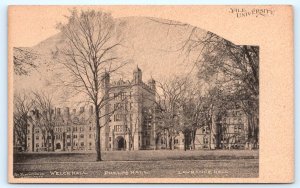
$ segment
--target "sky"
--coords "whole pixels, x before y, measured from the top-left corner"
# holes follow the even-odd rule
[[[188,56],[184,51],[180,49],[191,31],[192,26],[170,26],[159,22],[155,19],[138,16],[125,16],[129,13],[122,13],[122,7],[118,13],[111,12],[113,17],[126,23],[126,27],[122,31],[125,37],[125,48],[120,52],[120,56],[126,61],[130,62],[123,71],[121,75],[112,76],[112,80],[119,80],[120,78],[131,81],[133,69],[137,66],[143,71],[143,80],[146,84],[151,77],[157,81],[163,82],[176,76],[188,76],[192,79],[196,79],[195,74],[196,74],[192,55]],[[56,24],[60,22],[64,23],[68,20],[65,16],[69,14],[69,8],[64,8],[60,9],[52,7],[44,8],[35,7],[31,9],[24,7],[9,12],[14,16],[10,16],[15,23],[11,26],[14,34],[13,43],[13,47],[31,47],[44,57],[38,62],[39,66],[37,71],[33,70],[29,76],[15,76],[14,81],[14,89],[19,92],[41,90],[52,93],[57,92],[58,97],[64,95],[57,87],[53,87],[57,82],[57,78],[65,74],[58,71],[60,71],[55,62],[50,60],[52,51],[56,48],[57,42],[61,40],[59,32],[56,28]],[[199,29],[199,32],[206,32]]]

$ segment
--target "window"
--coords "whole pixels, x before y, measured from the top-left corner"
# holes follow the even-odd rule
[[[71,135],[67,135],[67,138],[70,139],[71,137]]]
[[[118,122],[116,121],[122,121],[122,120],[124,116],[125,115],[120,114],[116,114],[115,116],[114,114],[114,121]]]
[[[238,125],[238,127],[239,130],[240,132],[243,127],[242,124]]]
[[[29,140],[30,140],[30,137],[26,138]]]
[[[70,132],[71,131],[71,127],[67,127],[67,132]]]
[[[36,140],[39,140],[39,136],[36,136]]]
[[[73,135],[73,138],[77,138],[77,135]]]
[[[80,132],[83,132],[84,130],[84,128],[82,127],[80,127]]]
[[[77,127],[73,127],[73,131],[76,132],[77,132]]]
[[[89,134],[89,138],[92,138],[92,134]]]
[[[39,147],[39,143],[36,143],[36,147],[38,148]]]
[[[175,144],[178,144],[178,139],[175,139]]]
[[[126,92],[122,92],[121,95],[121,100],[124,100],[126,97]]]
[[[27,130],[28,135],[30,132],[30,130]]]
[[[39,133],[39,129],[35,129],[35,133]]]
[[[114,128],[115,132],[123,132],[123,125],[115,125]]]
[[[203,139],[203,143],[206,144],[210,143],[209,142],[207,137],[204,137]]]
[[[71,142],[67,142],[67,146],[71,146]]]
[[[234,127],[234,133],[237,133],[238,131],[238,126],[236,124]]]
[[[109,141],[111,141],[111,137],[109,137]]]
[[[89,131],[93,130],[92,129],[91,125],[89,128]]]
[[[130,110],[133,108],[133,104],[134,103],[130,102]]]
[[[81,142],[81,146],[84,146],[84,142]]]
[[[92,146],[92,144],[93,143],[89,142],[89,146]]]
[[[80,138],[84,138],[84,134],[82,134],[81,133]]]

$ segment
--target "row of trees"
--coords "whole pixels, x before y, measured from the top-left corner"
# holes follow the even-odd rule
[[[177,130],[189,130],[193,132],[200,126],[211,126],[212,118],[212,113],[217,110],[220,113],[228,108],[232,102],[242,104],[242,107],[249,117],[251,138],[258,141],[258,119],[259,73],[258,68],[259,54],[258,47],[250,46],[238,46],[210,32],[203,36],[198,36],[197,28],[193,28],[189,36],[181,49],[186,52],[187,57],[192,53],[199,53],[194,63],[198,70],[198,80],[202,82],[201,91],[199,85],[193,85],[187,78],[183,79],[176,78],[166,83],[160,83],[159,87],[161,91],[158,96],[158,105],[162,122],[160,129],[167,131],[172,141]],[[97,161],[101,161],[100,134],[101,129],[100,118],[108,118],[100,112],[105,107],[108,101],[108,95],[104,91],[106,80],[106,76],[117,73],[119,69],[127,65],[118,55],[118,50],[122,45],[122,36],[119,32],[118,28],[122,23],[117,23],[110,14],[91,10],[79,12],[74,9],[68,18],[68,22],[63,24],[59,24],[58,28],[61,32],[65,40],[65,44],[62,48],[58,49],[53,58],[65,68],[67,76],[66,75],[63,85],[76,93],[80,93],[85,95],[93,105],[95,110],[96,140]],[[47,111],[43,120],[46,126],[52,126],[50,103],[43,101],[51,99],[35,96],[37,100],[41,100],[44,102],[34,102],[38,105],[42,112]],[[14,122],[17,126],[24,124],[27,120],[16,114]],[[160,24],[166,24],[171,27],[187,27],[178,23],[164,22]],[[20,103],[22,103],[22,97],[20,97]],[[51,133],[50,129],[46,131]]]
[[[57,117],[55,117],[53,101],[51,96],[41,92],[36,92],[28,93],[22,92],[24,93],[15,93],[14,100],[14,112],[13,117],[14,129],[14,141],[18,143],[22,146],[24,150],[27,150],[27,141],[28,143],[27,136],[29,131],[32,135],[33,139],[34,128],[39,127],[43,136],[44,145],[49,149],[49,140],[46,138],[50,135],[52,139],[52,145],[54,142],[54,128],[57,121]],[[30,123],[33,127],[32,130],[29,130]],[[54,145],[50,147],[54,149]]]

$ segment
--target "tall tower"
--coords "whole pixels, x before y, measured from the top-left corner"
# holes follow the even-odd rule
[[[133,127],[131,128],[133,132],[133,149],[135,150],[139,150],[141,146],[141,133],[142,113],[142,91],[143,93],[142,86],[142,73],[141,69],[137,66],[135,70],[134,68],[133,75],[132,89],[131,89],[133,97],[132,98],[133,107],[132,110],[132,125]]]
[[[148,82],[148,84],[153,91],[157,90],[156,89],[156,84],[155,80],[151,77],[151,78]]]
[[[108,140],[109,126],[108,121],[109,123],[109,116],[107,115],[109,111],[109,106],[108,102],[104,102],[106,105],[100,109],[100,116],[102,116],[102,118],[100,120],[100,124],[101,128],[100,133],[100,138],[101,150],[106,150],[108,147]],[[109,100],[109,95],[110,79],[110,75],[105,69],[105,71],[101,76],[102,88],[103,99],[105,100]]]
[[[102,87],[107,89],[109,87],[110,79],[110,75],[105,69],[105,71],[101,76]]]
[[[138,84],[142,82],[142,73],[141,69],[137,66],[135,70],[133,72],[133,80],[134,84]]]

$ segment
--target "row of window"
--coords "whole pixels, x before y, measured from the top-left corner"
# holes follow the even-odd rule
[[[84,132],[84,127],[79,127],[79,130],[78,128],[78,127],[73,127],[73,132],[77,132],[78,130],[81,132]],[[55,127],[54,131],[57,132],[62,132],[64,131],[62,127]],[[71,127],[67,127],[66,130],[67,132],[71,132],[72,128]],[[95,127],[92,128],[90,125],[88,129],[90,131],[95,130]],[[35,133],[38,134],[40,133],[40,129],[35,129]],[[30,133],[30,130],[29,130],[26,132]]]
[[[114,106],[114,110],[126,110],[124,111],[128,110],[128,108],[126,103],[115,103]],[[133,108],[133,104],[131,101],[128,106],[129,106],[129,110],[131,110]]]
[[[117,93],[113,93],[114,100],[125,100],[128,95],[126,92],[121,92]],[[129,92],[129,97],[131,100],[132,96],[132,92]]]
[[[127,120],[127,114],[116,114],[113,116],[113,120],[114,122],[125,121]],[[131,121],[133,121],[133,114],[129,114],[130,120]]]
[[[63,136],[61,135],[55,135],[55,139],[63,139]],[[80,138],[84,138],[86,136],[84,134],[80,134]],[[89,133],[88,138],[92,138],[93,136],[94,135],[90,134]],[[37,140],[41,139],[39,138],[41,137],[37,135],[35,138]],[[73,137],[74,138],[78,138],[78,135],[74,134]],[[71,135],[67,135],[66,138],[69,139],[71,138]],[[51,136],[48,136],[48,139],[51,139]],[[28,137],[28,140],[30,140],[30,137]],[[42,135],[42,140],[44,138]]]
[[[79,146],[80,145],[81,146],[85,146],[85,143],[84,142],[80,142]],[[78,146],[78,143],[77,142],[73,142],[73,146]],[[40,147],[40,143],[36,143],[36,148]],[[71,143],[69,142],[67,142],[67,146],[71,146]],[[91,146],[93,145],[90,141],[88,145]],[[44,147],[44,143],[41,143],[41,147]],[[53,146],[51,145],[53,144],[49,143],[49,147]],[[30,146],[29,143],[28,146]]]
[[[125,129],[124,125],[115,125],[114,127],[114,131],[117,132],[121,132],[125,131]]]

